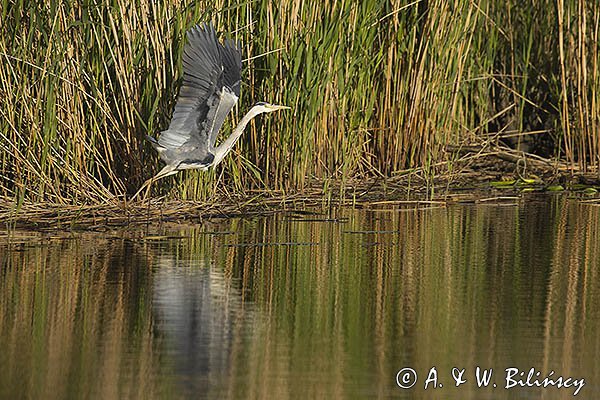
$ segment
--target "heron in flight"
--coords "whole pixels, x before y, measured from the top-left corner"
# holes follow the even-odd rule
[[[218,40],[214,27],[210,24],[196,25],[187,32],[187,41],[183,55],[183,81],[169,127],[159,135],[158,139],[146,136],[166,164],[160,172],[145,182],[131,199],[135,199],[140,192],[157,180],[187,169],[197,169],[206,170],[219,164],[235,144],[252,118],[260,114],[291,108],[262,102],[256,103],[239,122],[229,137],[216,147],[218,133],[228,115],[238,100],[240,93],[241,71],[241,52],[232,39],[225,39],[223,43]]]

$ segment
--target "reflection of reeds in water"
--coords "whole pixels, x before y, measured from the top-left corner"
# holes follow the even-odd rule
[[[2,346],[0,357],[0,398],[100,398],[104,399],[133,398],[158,398],[163,388],[156,384],[156,356],[152,339],[150,276],[145,269],[144,259],[137,256],[123,241],[92,238],[88,241],[72,240],[53,242],[1,253],[2,278],[0,282],[0,339]]]
[[[217,225],[175,232],[187,239],[132,245],[120,240],[67,241],[0,254],[2,265],[0,285],[0,397],[41,397],[48,392],[59,396],[169,398],[198,396],[208,398],[328,398],[409,396],[413,398],[448,398],[447,390],[400,392],[393,379],[400,368],[410,366],[420,373],[420,388],[427,370],[434,365],[449,386],[451,367],[466,368],[471,379],[474,367],[493,368],[498,375],[507,367],[530,368],[594,380],[600,379],[595,357],[600,347],[598,339],[600,299],[597,267],[600,263],[600,232],[598,208],[558,200],[550,203],[523,203],[519,205],[454,207],[424,210],[341,211],[339,222],[312,222],[283,217],[224,221]],[[491,393],[468,384],[456,390],[462,398],[481,398]],[[509,398],[522,390],[496,390],[494,396]],[[573,395],[567,389],[547,389],[563,399]],[[222,235],[204,235],[201,231],[217,228],[230,233]],[[16,380],[24,385],[7,385]]]
[[[555,354],[561,355],[559,366],[566,369],[581,367],[582,353],[600,354],[600,341],[595,333],[598,328],[590,325],[590,321],[600,321],[600,295],[597,290],[600,277],[598,267],[600,263],[600,244],[598,240],[600,229],[600,208],[577,205],[565,211],[557,222],[557,234],[552,244],[556,250],[552,255],[552,272],[547,283],[547,293],[548,299],[544,315],[546,323],[545,336],[548,348],[552,350],[544,361],[548,368],[554,368],[556,358]],[[584,371],[592,377],[600,375],[600,368],[597,362],[586,362]]]
[[[544,374],[554,369],[557,373],[592,379],[600,374],[592,358],[581,355],[582,348],[594,355],[598,345],[592,332],[598,329],[596,283],[594,267],[600,261],[598,224],[585,222],[598,220],[597,209],[559,204],[544,206],[526,204],[521,207],[480,207],[466,211],[462,208],[444,210],[365,213],[354,217],[345,225],[294,222],[274,224],[252,224],[241,229],[242,241],[259,243],[320,242],[318,246],[263,246],[233,247],[227,265],[237,270],[234,275],[242,275],[252,297],[272,320],[266,331],[254,336],[232,356],[233,368],[244,373],[231,374],[229,398],[291,398],[298,392],[310,397],[344,398],[354,393],[387,396],[401,393],[394,385],[395,371],[408,365],[423,373],[435,364],[443,379],[450,381],[449,372],[453,366],[468,368],[471,379],[475,367],[492,368],[500,375],[507,367],[536,368]],[[459,390],[463,398],[481,398],[482,390],[466,385]],[[564,234],[572,229],[559,222],[566,215],[577,215],[576,234]],[[430,398],[431,393],[416,389],[416,398]],[[500,398],[511,397],[510,392],[501,391]]]

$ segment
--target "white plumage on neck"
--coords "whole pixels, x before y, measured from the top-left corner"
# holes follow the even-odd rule
[[[256,116],[262,113],[273,111],[280,108],[273,108],[273,106],[260,103],[252,107],[244,116],[228,138],[215,148],[213,153],[215,157],[212,166],[214,167],[220,163],[223,159],[231,150],[242,134],[248,123]]]

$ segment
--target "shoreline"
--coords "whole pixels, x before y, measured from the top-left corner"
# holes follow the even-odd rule
[[[528,178],[518,177],[498,169],[463,170],[456,174],[436,177],[430,180],[416,173],[411,173],[386,179],[380,178],[346,181],[328,181],[294,193],[285,193],[270,191],[248,191],[231,196],[223,194],[209,201],[176,200],[157,197],[129,203],[116,197],[103,203],[73,205],[23,202],[18,209],[10,199],[0,199],[0,218],[5,221],[3,230],[54,231],[105,231],[109,229],[183,223],[197,224],[208,220],[228,218],[249,218],[284,213],[295,213],[335,218],[335,210],[340,208],[379,209],[407,208],[416,209],[446,206],[456,204],[493,204],[500,203],[508,205],[548,196],[565,196],[585,204],[600,206],[600,183],[581,176],[575,176],[566,182],[564,178],[550,182],[533,174]]]

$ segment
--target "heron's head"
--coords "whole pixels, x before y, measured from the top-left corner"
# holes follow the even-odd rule
[[[279,110],[286,109],[290,109],[290,107],[281,105],[276,105],[264,102],[257,102],[254,107],[258,108],[260,112],[266,113],[273,112]]]

